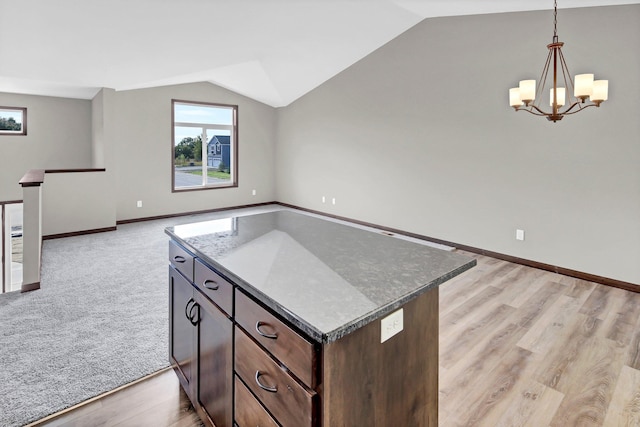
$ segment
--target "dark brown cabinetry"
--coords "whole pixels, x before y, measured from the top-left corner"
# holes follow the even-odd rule
[[[240,291],[236,289],[236,312],[235,321],[256,341],[291,371],[298,378],[309,387],[313,389],[316,385],[317,353],[314,344],[289,327],[275,315],[255,302],[249,297]]]
[[[235,419],[238,426],[243,426],[280,427],[277,423],[269,414],[265,409],[256,399],[238,377],[236,377],[235,384]]]
[[[217,427],[233,427],[233,324],[226,313],[216,304],[216,286],[213,282],[217,277],[213,271],[196,270],[195,278],[202,278],[201,286],[205,284],[209,287],[203,289],[188,280],[186,276],[194,277],[194,257],[172,242],[170,246],[170,259],[172,266],[169,267],[170,333],[170,357],[183,387],[203,420]],[[176,263],[175,255],[186,261]]]
[[[309,427],[317,425],[318,396],[314,388],[318,382],[316,368],[318,350],[316,346],[288,326],[274,315],[237,289],[236,300],[235,363],[235,373],[253,394],[283,427]]]
[[[232,323],[217,307],[212,304],[199,292],[195,291],[194,299],[199,308],[199,320],[197,326],[197,367],[196,399],[200,406],[217,427],[232,426],[233,380],[232,372],[233,364],[233,334]]]
[[[264,351],[245,334],[242,330],[236,329],[235,340],[236,355],[235,360],[236,375],[242,380],[264,406],[283,427],[310,427],[315,425],[315,412],[316,392],[309,389],[295,379],[278,360],[274,360],[269,353]]]
[[[188,317],[188,311],[193,301],[193,288],[189,282],[173,267],[169,267],[169,289],[170,311],[170,331],[169,344],[170,358],[174,364],[178,373],[185,391],[190,392],[193,372],[195,371],[193,350],[195,346],[195,337],[193,331],[193,326]]]
[[[402,305],[404,325],[401,331],[388,340],[381,340],[381,319],[371,322],[332,342],[322,343],[314,341],[241,288],[233,284],[200,259],[172,241],[170,247],[169,289],[170,303],[170,351],[171,359],[182,385],[206,425],[218,427],[304,427],[337,426],[350,427],[403,425],[420,427],[437,426],[438,366],[438,288],[434,287]]]

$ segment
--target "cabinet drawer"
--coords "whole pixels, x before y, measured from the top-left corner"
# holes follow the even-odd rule
[[[172,265],[186,277],[193,283],[193,276],[194,256],[187,251],[171,240],[169,243],[169,260]]]
[[[240,427],[252,427],[256,426],[265,427],[279,427],[277,423],[268,413],[264,408],[255,398],[238,377],[236,375],[235,380],[235,422]]]
[[[289,375],[265,352],[243,332],[236,327],[235,340],[235,368],[237,373],[252,391],[283,427],[303,427],[312,425],[316,392],[307,390]]]
[[[243,328],[258,342],[263,346],[302,381],[311,388],[316,388],[316,354],[313,343],[309,342],[247,296],[236,289],[236,307],[235,314],[237,323]]]
[[[227,314],[228,316],[232,316],[233,304],[233,285],[227,281],[207,266],[200,260],[196,258],[194,265],[194,274],[195,278],[194,282],[196,287]]]

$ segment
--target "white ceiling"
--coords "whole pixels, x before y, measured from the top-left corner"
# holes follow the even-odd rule
[[[0,0],[0,92],[22,93],[91,99],[102,86],[122,90],[201,81],[207,81],[276,107],[287,105],[424,19],[430,17],[552,9],[552,1],[530,0]],[[564,8],[640,3],[640,0],[561,0],[559,7]]]

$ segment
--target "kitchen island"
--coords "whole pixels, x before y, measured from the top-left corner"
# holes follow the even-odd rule
[[[175,226],[165,230],[172,238],[169,250],[170,358],[183,387],[205,423],[219,427],[290,426],[437,426],[438,370],[438,285],[476,265],[469,257],[296,212],[280,211]]]

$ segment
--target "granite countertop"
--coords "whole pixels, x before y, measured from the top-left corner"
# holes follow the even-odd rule
[[[166,229],[166,233],[215,269],[320,343],[332,342],[400,307],[416,296],[475,266],[475,259],[458,254],[303,214],[287,211],[277,211],[260,214],[235,217],[170,227]]]

